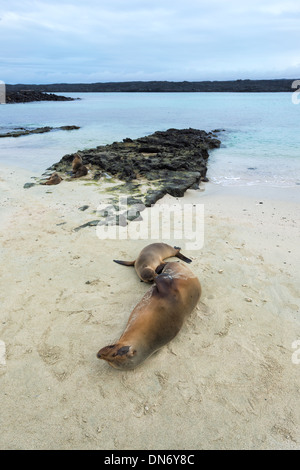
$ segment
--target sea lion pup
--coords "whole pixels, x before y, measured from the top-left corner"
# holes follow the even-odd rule
[[[197,304],[201,294],[201,286],[199,280],[188,267],[178,262],[169,262],[164,265],[161,273],[155,279],[154,283],[131,313],[125,330],[117,343],[103,348],[97,353],[97,357],[106,361],[113,367],[126,370],[135,368],[153,353],[172,340],[179,332],[185,319],[193,310]]]
[[[62,180],[62,178],[56,173],[54,173],[44,182],[40,184],[47,185],[55,185],[59,184]]]
[[[154,243],[147,246],[141,251],[139,255],[135,261],[130,261],[112,260],[117,263],[128,266],[134,266],[137,273],[140,279],[145,282],[152,282],[157,275],[156,271],[157,267],[163,264],[164,259],[171,257],[176,257],[188,263],[193,261],[179,252],[181,248],[177,247],[173,247],[165,243]]]
[[[73,160],[72,165],[72,170],[73,174],[72,177],[75,178],[76,178],[87,175],[88,171],[87,167],[83,165],[82,159],[80,155],[77,153],[76,153]]]

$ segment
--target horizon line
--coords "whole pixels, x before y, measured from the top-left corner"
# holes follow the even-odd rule
[[[36,83],[31,82],[29,83],[20,82],[16,83],[11,83],[5,82],[1,80],[1,83],[6,83],[4,84],[13,86],[18,85],[51,85],[70,84],[68,85],[79,84],[89,85],[98,84],[108,84],[113,83],[117,84],[122,83],[213,83],[228,82],[261,81],[283,81],[281,80],[292,81],[298,78],[286,78],[264,78],[263,79],[257,78],[253,79],[245,78],[217,80],[131,80],[109,81],[95,81],[87,82],[81,81],[75,82],[58,82]]]

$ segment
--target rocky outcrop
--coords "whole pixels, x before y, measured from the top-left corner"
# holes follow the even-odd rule
[[[53,131],[58,130],[67,130],[67,131],[80,129],[80,127],[73,125],[66,125],[68,126],[53,127],[45,126],[45,127],[30,129],[32,128],[15,128],[11,130],[7,131],[9,132],[0,133],[0,138],[11,137],[16,137],[33,134],[39,134]]]
[[[200,181],[207,181],[207,161],[209,157],[209,150],[219,147],[221,142],[216,135],[220,130],[208,133],[202,130],[189,128],[180,130],[176,129],[170,129],[166,131],[158,131],[151,135],[136,139],[127,138],[122,141],[66,155],[58,162],[51,166],[35,184],[45,184],[45,178],[56,172],[65,182],[74,181],[72,165],[75,155],[80,156],[83,164],[89,169],[88,174],[80,178],[82,182],[99,186],[105,194],[106,207],[96,211],[97,220],[94,211],[92,220],[84,223],[73,230],[77,231],[83,228],[105,225],[118,225],[125,226],[130,222],[142,220],[142,212],[147,207],[151,207],[166,194],[176,197],[183,197],[187,189],[198,189]],[[24,189],[32,187],[33,183],[25,183]],[[112,196],[107,198],[107,192]],[[82,210],[88,206],[82,206]]]
[[[143,204],[147,207],[152,205],[166,194],[176,197],[182,197],[188,188],[196,189],[201,181],[207,181],[207,162],[209,155],[209,150],[220,146],[220,140],[216,138],[216,134],[190,128],[181,130],[175,129],[170,129],[166,131],[158,131],[151,135],[133,140],[129,138],[124,139],[123,142],[115,142],[110,145],[100,146],[93,149],[75,152],[81,156],[84,165],[88,166],[93,179],[101,184],[101,178],[108,174],[124,182],[111,188],[112,193],[133,195]],[[48,170],[58,172],[62,175],[69,173],[75,154],[67,154],[59,162],[51,166]]]
[[[57,95],[50,93],[46,93],[36,90],[25,89],[23,90],[6,92],[6,103],[23,103],[37,101],[73,101],[74,98]]]

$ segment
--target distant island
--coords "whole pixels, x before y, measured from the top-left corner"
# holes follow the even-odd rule
[[[30,85],[18,84],[14,85],[6,84],[7,97],[10,93],[31,90],[29,91],[47,92],[71,93],[86,92],[241,92],[245,93],[258,92],[289,92],[293,91],[292,84],[294,80],[289,79],[253,80],[247,79],[240,79],[233,81],[182,81],[178,82],[168,81],[141,81],[119,82],[93,83],[63,83],[36,85],[32,84]]]

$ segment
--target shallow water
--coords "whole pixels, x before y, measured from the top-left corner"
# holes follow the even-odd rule
[[[0,164],[11,165],[41,173],[65,154],[106,144],[121,140],[126,137],[135,138],[150,134],[158,130],[192,127],[206,130],[225,129],[219,135],[222,141],[222,148],[211,151],[208,167],[208,176],[213,183],[225,185],[269,185],[286,187],[300,185],[300,136],[298,129],[300,106],[292,103],[292,93],[98,93],[69,93],[65,96],[80,97],[80,100],[65,102],[42,102],[0,105],[0,133],[18,127],[33,127],[72,125],[81,126],[79,130],[67,131],[59,130],[44,134],[36,134],[15,138],[2,138],[0,142]]]

